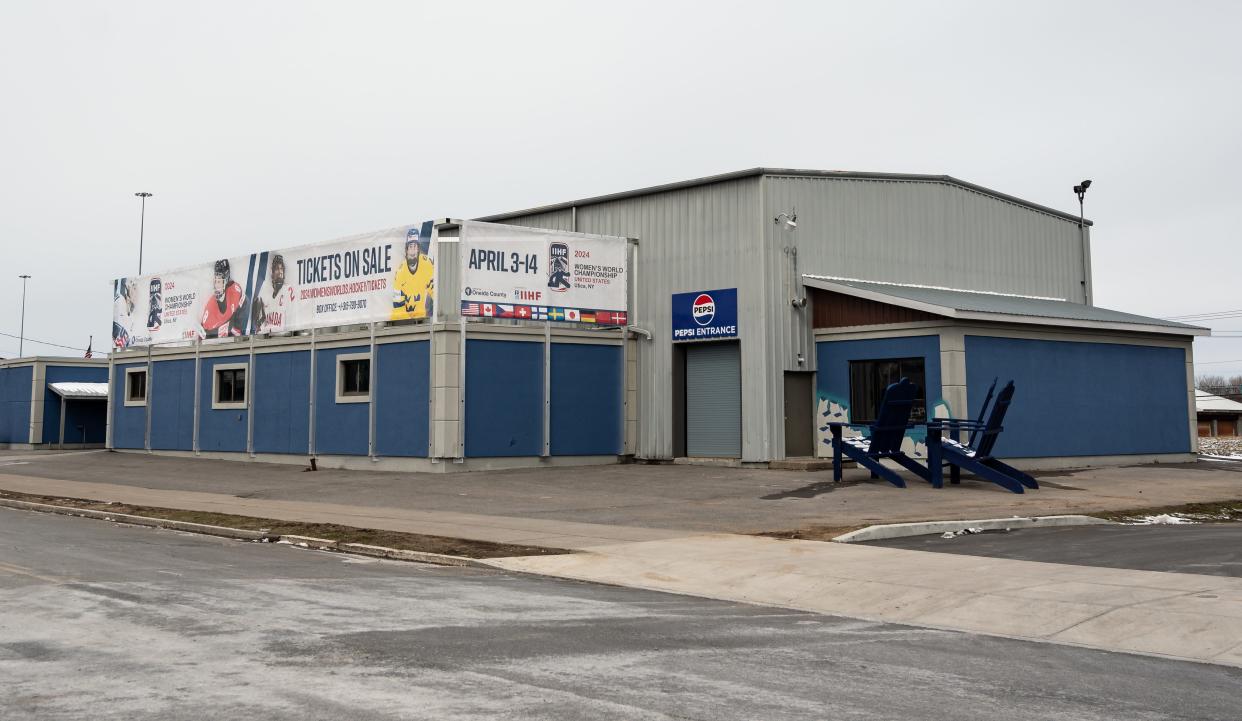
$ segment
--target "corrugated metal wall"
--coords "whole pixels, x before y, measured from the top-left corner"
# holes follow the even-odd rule
[[[1083,256],[1076,222],[947,182],[759,175],[584,205],[568,208],[499,220],[522,226],[636,237],[641,240],[636,271],[637,292],[631,306],[633,323],[653,332],[654,341],[639,341],[640,385],[639,457],[668,458],[673,453],[670,295],[676,292],[738,287],[743,386],[743,460],[767,460],[783,457],[783,370],[814,370],[815,358],[809,323],[811,309],[794,309],[789,301],[798,293],[790,247],[797,245],[797,272],[1059,297],[1081,302],[1085,298]],[[797,207],[798,227],[792,233],[772,221],[777,213]]]
[[[632,323],[653,332],[654,340],[637,342],[640,383],[638,400],[640,411],[638,456],[664,459],[672,456],[673,421],[670,397],[672,392],[671,293],[736,286],[739,290],[739,324],[742,328],[743,408],[763,408],[769,404],[767,384],[758,381],[771,373],[764,365],[760,285],[763,276],[755,268],[765,260],[754,244],[761,234],[759,176],[670,191],[654,195],[605,202],[577,208],[577,228],[573,227],[574,210],[566,209],[505,220],[517,225],[639,238],[635,271],[636,294],[631,301]],[[752,423],[743,428],[743,457],[757,460],[764,456],[768,439],[765,425]]]

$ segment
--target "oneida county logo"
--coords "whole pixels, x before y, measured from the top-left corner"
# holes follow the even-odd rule
[[[708,293],[700,293],[694,300],[692,304],[692,316],[695,322],[701,326],[705,326],[711,323],[714,318],[715,312],[715,305],[714,300]]]

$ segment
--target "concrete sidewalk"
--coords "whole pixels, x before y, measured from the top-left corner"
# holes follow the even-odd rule
[[[1242,579],[1079,566],[806,541],[790,541],[722,534],[597,547],[585,554],[488,560],[487,564],[508,570],[875,620],[1182,659],[1242,667]]]
[[[812,530],[853,528],[880,523],[1085,513],[1206,501],[1242,499],[1242,463],[1212,462],[1099,469],[1041,474],[1039,490],[1017,496],[987,482],[965,480],[962,485],[937,490],[912,477],[906,490],[870,480],[866,470],[847,470],[844,483],[832,483],[830,473],[641,464],[440,474],[329,470],[310,473],[297,466],[105,452],[71,453],[0,453],[0,473],[47,480],[36,493],[50,492],[51,481],[73,481],[171,491],[203,492],[247,500],[308,502],[371,508],[365,513],[388,514],[397,509],[706,533],[752,533]]]
[[[358,506],[343,504],[242,498],[226,494],[155,489],[124,485],[60,480],[0,474],[0,489],[35,494],[116,502],[134,505],[231,514],[288,521],[341,524],[349,526],[513,544],[577,550],[603,545],[673,538],[688,535],[684,532],[645,528],[451,512]]]

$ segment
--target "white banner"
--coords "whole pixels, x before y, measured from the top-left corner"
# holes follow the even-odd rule
[[[434,253],[430,247],[431,221],[418,226],[407,226],[319,244],[216,260],[212,263],[164,273],[114,280],[113,344],[116,349],[205,338],[221,338],[353,324],[432,317],[434,305]]]
[[[476,223],[463,223],[459,242],[461,271],[461,315],[617,325],[627,324],[628,296],[628,243],[625,238]]]

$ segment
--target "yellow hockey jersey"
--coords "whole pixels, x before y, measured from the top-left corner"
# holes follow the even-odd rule
[[[411,272],[407,263],[402,260],[394,276],[393,305],[390,320],[420,319],[429,317],[434,293],[434,269],[432,261],[428,256],[420,254],[416,272]]]

